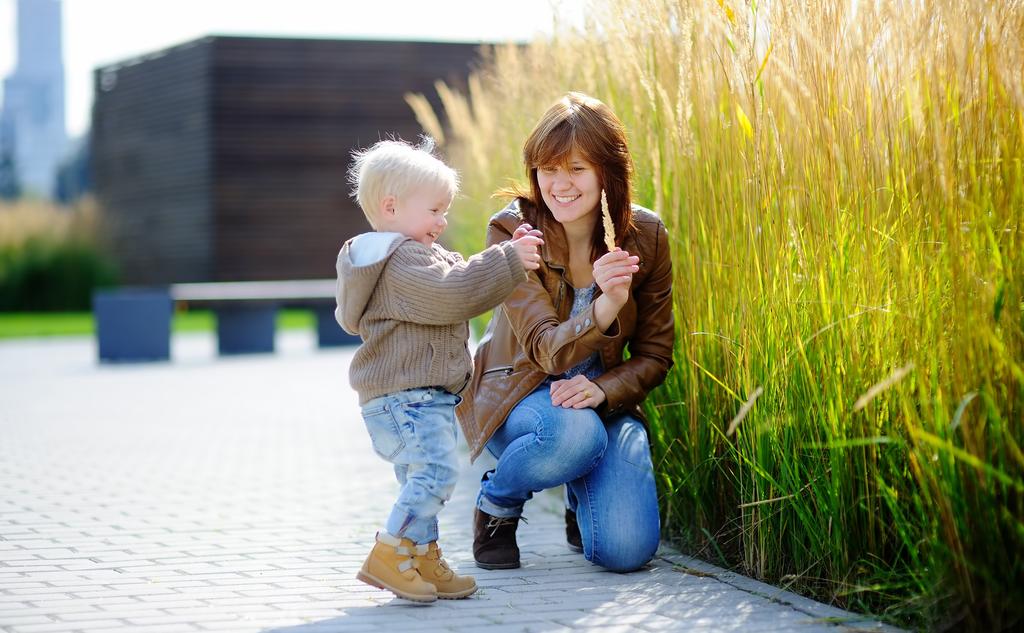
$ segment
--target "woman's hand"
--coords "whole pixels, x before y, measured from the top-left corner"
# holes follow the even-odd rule
[[[633,273],[638,271],[639,257],[630,255],[627,251],[617,248],[594,261],[593,269],[594,278],[601,289],[604,296],[608,297],[614,307],[620,308],[627,302]]]
[[[525,223],[516,228],[511,239],[511,243],[519,258],[523,266],[527,270],[537,270],[540,266],[541,256],[539,252],[539,248],[543,243],[541,231],[534,229],[528,224]]]
[[[628,252],[617,248],[595,261],[593,271],[595,280],[602,291],[602,295],[598,297],[594,304],[594,314],[597,325],[602,332],[606,332],[616,320],[619,311],[628,299],[633,274],[639,270],[638,264],[640,259],[636,256],[630,256]]]
[[[551,385],[550,392],[552,405],[575,409],[590,408],[595,408],[605,401],[606,396],[602,389],[582,375],[577,375],[570,379],[554,381]]]

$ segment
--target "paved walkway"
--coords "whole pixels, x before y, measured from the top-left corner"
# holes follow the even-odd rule
[[[171,364],[98,366],[91,339],[0,342],[0,631],[15,633],[131,631],[228,631],[298,633],[357,631],[798,631],[805,633],[890,629],[664,549],[649,568],[625,576],[602,571],[565,547],[557,493],[544,494],[527,506],[528,524],[520,528],[524,567],[508,571],[476,570],[470,553],[472,500],[483,463],[467,469],[451,505],[442,513],[442,547],[456,570],[475,575],[482,589],[470,599],[416,606],[353,579],[398,488],[387,464],[373,456],[344,373],[352,350],[317,351],[307,334],[282,334],[277,355],[216,359],[211,336],[177,336]]]

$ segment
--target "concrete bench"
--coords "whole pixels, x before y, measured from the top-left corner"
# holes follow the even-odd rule
[[[97,291],[93,297],[93,308],[96,324],[99,361],[104,362],[133,362],[170,359],[171,320],[175,305],[199,306],[211,309],[216,313],[218,352],[223,355],[273,352],[276,312],[281,307],[310,308],[316,316],[319,347],[359,344],[359,338],[345,333],[335,321],[335,279],[283,281],[186,283],[154,288],[122,288]]]

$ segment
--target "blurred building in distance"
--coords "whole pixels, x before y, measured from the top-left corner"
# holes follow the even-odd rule
[[[13,140],[13,132],[7,120],[2,117],[2,112],[0,112],[0,200],[12,200],[21,196],[20,184],[15,163]]]
[[[17,17],[17,59],[15,69],[4,81],[3,107],[0,111],[0,195],[5,190],[50,197],[54,190],[58,166],[64,156],[68,142],[65,123],[64,71],[62,57],[62,17],[60,0],[18,0],[16,7]]]
[[[436,100],[433,85],[438,79],[461,87],[479,58],[479,45],[430,42],[258,38],[211,36],[96,70],[91,145],[94,187],[123,280],[131,284],[158,284],[176,282],[325,278],[334,276],[336,254],[343,240],[370,228],[350,196],[346,175],[353,151],[394,133],[414,142],[422,131],[404,97],[408,92],[421,92]]]
[[[63,159],[57,169],[56,180],[53,197],[58,202],[65,205],[69,205],[84,195],[92,191],[92,178],[90,156],[90,134],[85,135],[71,141]]]

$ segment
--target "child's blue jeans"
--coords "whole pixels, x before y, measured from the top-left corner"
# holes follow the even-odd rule
[[[391,536],[408,538],[417,544],[429,543],[438,539],[437,514],[450,498],[457,480],[458,464],[454,408],[461,398],[444,390],[435,388],[421,388],[392,393],[371,400],[362,406],[362,414],[376,453],[393,464],[401,490],[385,526]]]
[[[566,483],[568,507],[576,512],[586,559],[613,571],[633,571],[653,558],[659,544],[660,530],[657,493],[647,434],[641,422],[626,414],[605,421],[592,409],[568,409],[552,405],[548,386],[544,385],[519,403],[487,444],[487,449],[498,459],[496,468],[484,476],[476,506],[492,516],[516,517],[521,515],[525,502],[537,491]]]

